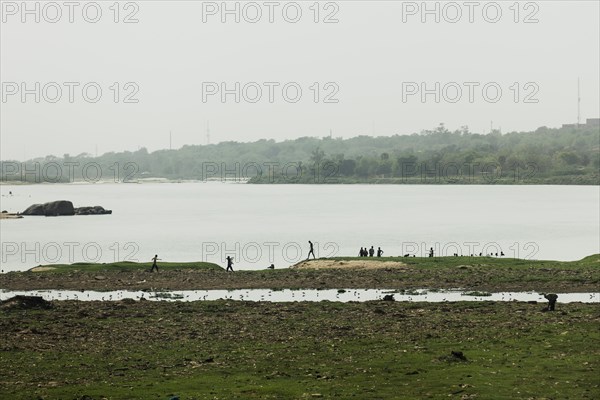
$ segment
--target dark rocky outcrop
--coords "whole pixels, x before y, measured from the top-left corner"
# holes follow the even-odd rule
[[[26,209],[22,214],[25,215],[51,216],[70,215],[75,215],[75,210],[72,202],[64,200],[60,200],[41,204],[35,204]]]
[[[103,207],[99,206],[95,206],[91,207],[83,207],[75,208],[75,215],[95,215],[112,214],[112,210],[105,210]]]
[[[5,308],[14,309],[47,309],[52,308],[52,303],[45,300],[39,296],[30,296],[18,295],[0,302],[0,308],[7,309]]]
[[[72,201],[61,200],[40,204],[35,204],[27,208],[21,215],[48,216],[59,216],[82,215],[95,215],[112,214],[112,210],[107,210],[100,206],[74,208]]]
[[[42,204],[34,204],[29,207],[24,211],[23,211],[22,215],[44,215],[44,208]]]
[[[439,357],[440,362],[441,361],[445,361],[450,363],[457,362],[467,362],[468,360],[466,356],[464,355],[462,351],[451,351],[450,355],[447,355]]]

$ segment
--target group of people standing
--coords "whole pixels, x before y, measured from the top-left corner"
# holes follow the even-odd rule
[[[376,252],[373,245],[369,250],[365,245],[364,249],[362,246],[359,252],[359,257],[374,257],[375,253],[376,253],[377,257],[382,257],[382,256],[384,252],[379,246]]]

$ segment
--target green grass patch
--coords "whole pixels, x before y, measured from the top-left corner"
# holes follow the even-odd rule
[[[474,268],[487,268],[491,269],[498,268],[514,269],[540,268],[578,269],[583,267],[587,268],[592,267],[600,267],[600,254],[595,254],[576,261],[532,260],[513,258],[509,257],[463,256],[455,257],[451,256],[439,257],[378,257],[374,258],[354,257],[337,257],[329,258],[329,260],[340,261],[349,261],[353,260],[364,261],[385,261],[402,262],[409,266],[414,266],[423,269],[456,268],[456,269],[468,271]]]
[[[484,292],[525,291],[564,293],[569,292],[596,292],[600,284],[600,255],[593,255],[577,261],[567,262],[543,260],[527,260],[507,258],[475,257],[454,257],[414,258],[392,257],[375,258],[341,257],[334,258],[331,263],[338,268],[312,269],[309,261],[301,268],[281,268],[273,270],[237,270],[233,273],[227,273],[219,265],[203,262],[181,263],[159,263],[159,273],[148,274],[152,263],[131,263],[52,265],[37,268],[35,273],[12,272],[0,275],[0,288],[14,290],[66,289],[77,290],[143,290],[151,287],[163,290],[236,289],[268,288],[275,289],[383,289],[412,291],[416,290],[455,289]],[[340,262],[359,259],[362,263],[369,262],[394,261],[404,263],[402,267],[376,268],[345,268]]]
[[[62,264],[42,265],[32,268],[30,271],[41,273],[44,272],[58,273],[73,272],[108,272],[131,271],[150,270],[152,266],[152,262],[142,263],[124,261],[123,262],[107,263],[84,263]],[[161,262],[158,264],[159,270],[179,270],[183,269],[194,270],[223,270],[223,268],[216,264],[207,262]]]
[[[109,303],[56,302],[51,310],[4,309],[0,315],[0,397],[14,399],[77,399],[88,396],[94,399],[165,399],[176,394],[183,399],[230,398],[258,399],[267,398],[375,398],[508,398],[512,399],[547,398],[598,399],[600,394],[597,371],[600,366],[600,337],[597,305],[560,304],[556,312],[542,312],[540,305],[521,303],[447,303],[443,304],[380,302],[356,303],[249,303],[230,301],[179,303],[144,301],[131,304]],[[453,351],[463,353],[464,360],[451,355]]]

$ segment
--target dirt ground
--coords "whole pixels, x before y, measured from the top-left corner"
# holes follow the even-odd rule
[[[497,269],[479,265],[461,265],[436,269],[425,269],[400,263],[383,263],[366,269],[358,264],[341,264],[332,262],[310,261],[311,269],[301,265],[297,268],[254,271],[238,271],[231,273],[219,270],[162,270],[158,273],[151,273],[146,270],[89,272],[81,271],[62,273],[49,271],[0,274],[0,290],[34,290],[51,289],[108,291],[117,290],[190,290],[213,289],[252,289],[256,288],[275,289],[422,289],[464,289],[494,292],[505,291],[566,292],[598,292],[599,271],[595,269],[579,270],[570,269],[542,272],[537,268],[509,269]]]
[[[279,303],[228,301],[164,302],[126,300],[114,302],[47,301],[32,298],[0,302],[0,398],[15,400],[71,399],[76,400],[169,399],[178,396],[182,399],[390,399],[395,398],[478,399],[598,399],[600,394],[598,376],[599,354],[597,304],[560,304],[556,312],[542,312],[543,305],[516,302],[496,303],[406,303],[383,301],[360,303],[311,302]]]
[[[301,262],[291,267],[294,269],[314,269],[318,270],[327,269],[369,269],[373,270],[390,268],[397,269],[401,268],[408,269],[408,267],[405,263],[392,261],[381,261],[372,259],[362,260],[335,260],[319,259],[317,260],[313,260]]]
[[[24,218],[21,216],[16,214],[10,213],[0,213],[0,219],[19,219]]]

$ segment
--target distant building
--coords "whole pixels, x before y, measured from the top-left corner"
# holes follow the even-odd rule
[[[575,129],[580,128],[591,128],[600,127],[600,118],[588,118],[585,123],[579,124],[563,124],[562,127],[563,128]]]
[[[588,118],[586,121],[586,126],[590,127],[599,126],[600,126],[600,118]]]

